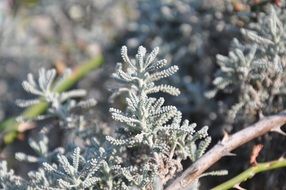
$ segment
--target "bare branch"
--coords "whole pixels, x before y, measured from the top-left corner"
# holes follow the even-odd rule
[[[256,123],[232,135],[231,135],[219,142],[211,149],[199,159],[195,162],[187,169],[166,188],[166,190],[187,190],[200,176],[204,172],[210,167],[224,156],[228,155],[231,151],[252,140],[256,138],[265,134],[273,129],[279,128],[286,123],[286,113],[282,113],[276,115],[265,117]]]

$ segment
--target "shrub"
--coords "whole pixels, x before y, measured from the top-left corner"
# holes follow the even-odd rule
[[[49,103],[50,108],[47,114],[38,118],[56,117],[61,121],[59,125],[70,133],[74,131],[74,138],[81,138],[82,143],[65,144],[65,147],[49,151],[47,133],[50,127],[44,127],[40,133],[37,140],[30,139],[30,146],[38,153],[39,157],[32,156],[21,153],[16,153],[16,158],[22,161],[37,162],[41,165],[38,170],[29,172],[29,179],[26,180],[13,174],[13,170],[8,170],[6,161],[1,162],[1,172],[0,183],[3,189],[55,189],[59,188],[70,189],[83,189],[87,188],[104,189],[125,189],[136,188],[141,189],[160,188],[182,170],[182,160],[188,159],[195,161],[203,155],[211,140],[207,133],[208,127],[203,127],[197,131],[195,123],[191,123],[187,120],[182,121],[181,112],[174,106],[164,105],[165,100],[161,97],[157,98],[150,96],[155,93],[162,92],[177,96],[181,92],[176,88],[166,84],[156,84],[161,79],[173,75],[179,68],[175,65],[165,69],[168,61],[155,59],[160,49],[156,47],[150,54],[146,55],[146,49],[140,46],[134,60],[127,56],[127,48],[123,46],[121,52],[123,64],[119,63],[113,77],[123,84],[113,95],[121,95],[125,98],[126,108],[122,111],[115,108],[110,108],[110,112],[113,119],[119,122],[116,137],[107,136],[104,144],[99,144],[95,137],[82,138],[78,132],[81,115],[78,109],[87,108],[95,104],[93,100],[77,102],[75,98],[84,96],[86,91],[76,90],[60,93],[54,92],[53,88],[57,85],[55,81],[56,71],[40,69],[38,82],[29,74],[28,79],[22,83],[24,90],[40,97],[33,100],[17,101],[20,106],[28,106],[43,100]]]

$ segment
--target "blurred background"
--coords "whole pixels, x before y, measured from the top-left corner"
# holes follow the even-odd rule
[[[98,104],[90,116],[106,126],[112,122],[108,111],[110,104],[107,97],[111,94],[110,90],[114,85],[110,77],[117,62],[121,61],[120,54],[121,45],[127,45],[130,55],[134,55],[140,45],[145,46],[149,51],[156,46],[160,47],[160,57],[167,59],[170,64],[177,64],[180,68],[179,73],[167,81],[180,88],[182,94],[178,97],[172,98],[166,96],[168,103],[176,105],[182,112],[184,117],[189,119],[193,122],[197,122],[199,126],[209,125],[214,144],[222,138],[224,130],[232,134],[250,123],[228,123],[224,116],[226,112],[236,100],[237,96],[220,94],[214,99],[208,99],[204,97],[205,92],[212,88],[212,80],[218,67],[215,60],[216,54],[227,55],[229,47],[233,38],[241,38],[240,27],[247,27],[249,23],[255,21],[257,13],[264,10],[266,4],[277,4],[281,1],[268,0],[133,0],[10,0],[0,0],[0,121],[21,113],[22,109],[15,105],[15,100],[19,98],[28,98],[21,86],[21,82],[26,79],[28,73],[37,73],[40,68],[56,68],[58,73],[62,73],[65,68],[76,66],[97,56],[102,54],[104,58],[104,66],[90,74],[78,83],[77,87],[88,90],[88,96],[96,99]],[[265,147],[258,158],[259,161],[268,161],[276,159],[285,154],[286,141],[278,135],[272,134],[257,140],[234,151],[238,156],[223,159],[211,169],[229,169],[229,175],[222,177],[207,177],[203,179],[201,189],[208,189],[236,175],[249,167],[249,159],[253,145],[259,143],[264,144]],[[0,159],[9,159],[17,174],[25,176],[25,173],[36,166],[19,164],[14,158],[14,151],[27,152],[31,151],[27,144],[27,138],[36,132],[31,130],[24,133],[17,141],[1,150]],[[285,185],[286,172],[281,170],[257,175],[242,186],[248,189],[286,189]],[[58,133],[54,138],[58,138],[62,134]],[[282,146],[273,146],[278,143]],[[190,165],[186,161],[186,166]]]

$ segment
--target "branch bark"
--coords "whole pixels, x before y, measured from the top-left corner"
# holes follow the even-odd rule
[[[178,177],[165,189],[168,190],[185,190],[189,189],[192,184],[210,167],[224,156],[231,154],[231,151],[252,140],[256,138],[265,134],[270,131],[277,131],[277,132],[281,131],[280,127],[286,123],[286,113],[282,113],[276,115],[265,117],[256,123],[234,134],[229,136],[225,136],[223,140],[219,142],[199,159],[195,162]]]

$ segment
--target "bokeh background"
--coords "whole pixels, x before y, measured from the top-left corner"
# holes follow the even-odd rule
[[[223,130],[232,133],[237,131],[250,124],[246,122],[237,124],[225,121],[225,113],[235,102],[237,97],[233,94],[220,94],[214,99],[208,99],[204,96],[205,92],[212,88],[212,81],[218,67],[215,60],[216,54],[227,55],[229,47],[233,38],[241,38],[240,27],[247,27],[249,23],[255,21],[257,13],[264,10],[266,4],[276,4],[280,1],[265,0],[133,0],[0,0],[0,121],[19,114],[23,110],[15,105],[15,100],[19,98],[29,98],[21,86],[21,82],[26,79],[27,73],[37,73],[40,68],[56,68],[58,73],[69,67],[73,67],[102,54],[104,58],[104,65],[99,69],[91,73],[77,84],[77,87],[88,90],[88,96],[95,98],[99,102],[90,117],[102,124],[103,128],[112,122],[108,110],[110,106],[108,99],[114,85],[110,77],[115,68],[116,62],[120,62],[120,49],[122,45],[127,45],[131,56],[135,54],[138,46],[142,45],[150,50],[156,46],[160,46],[160,57],[167,59],[170,64],[177,64],[180,68],[179,73],[167,81],[180,88],[182,95],[174,98],[166,97],[169,104],[174,104],[183,112],[183,116],[200,125],[210,125],[210,133],[213,138],[213,144],[223,137]],[[202,179],[201,189],[208,189],[236,175],[249,167],[249,159],[253,145],[259,143],[263,144],[264,148],[258,158],[259,161],[268,161],[276,159],[285,154],[286,141],[278,135],[270,134],[236,150],[237,157],[224,158],[211,169],[229,169],[229,175],[222,177],[207,177]],[[11,167],[15,169],[17,174],[25,176],[27,171],[38,166],[29,164],[19,164],[14,158],[14,153],[18,151],[33,153],[27,144],[27,139],[38,131],[33,129],[25,132],[12,144],[6,146],[1,150],[0,159],[10,160]],[[256,176],[242,185],[247,189],[286,189],[285,185],[286,171],[278,170]],[[54,131],[54,146],[59,146],[57,139],[61,137],[60,131]],[[186,162],[186,167],[190,164]]]

